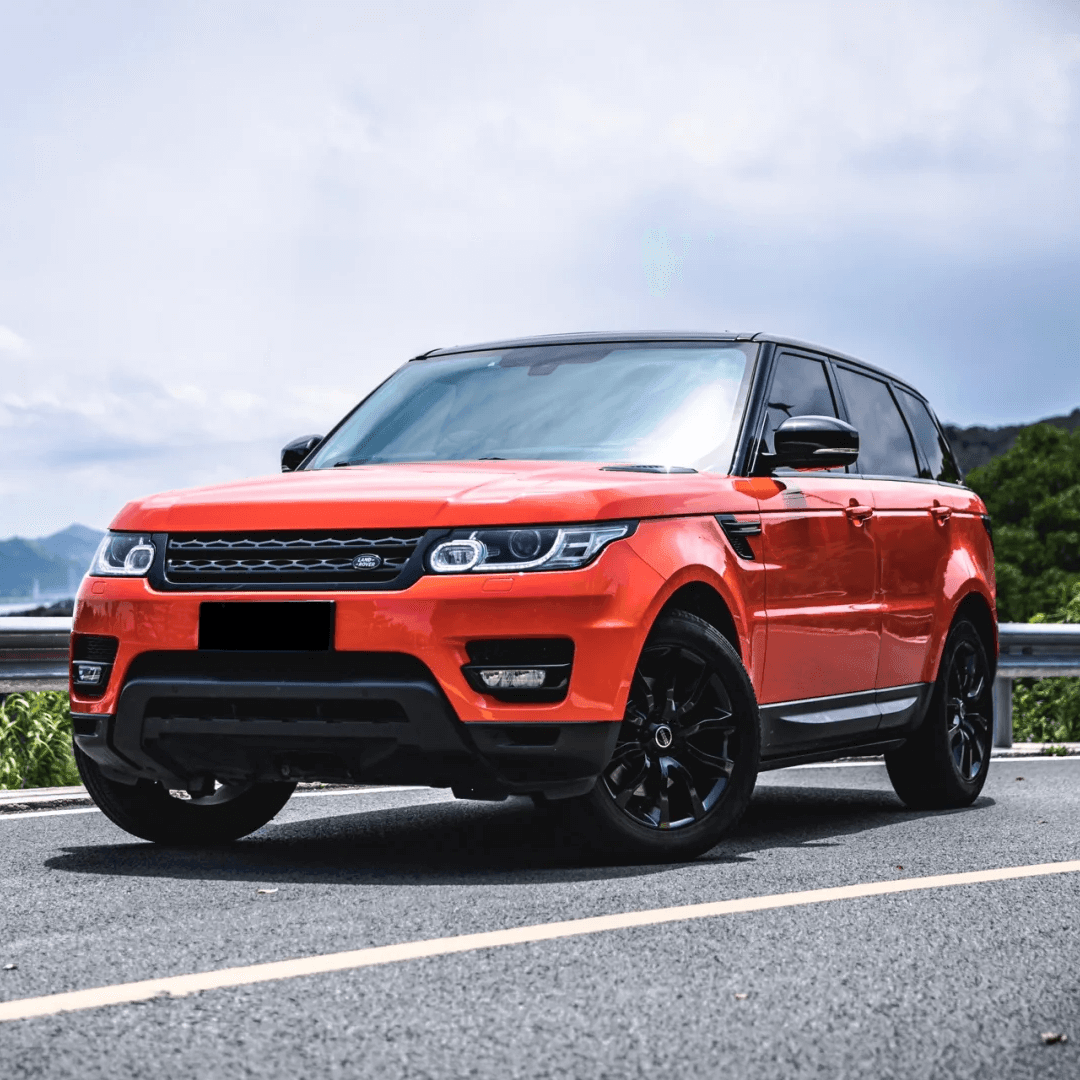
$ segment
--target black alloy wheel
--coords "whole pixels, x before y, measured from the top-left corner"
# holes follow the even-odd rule
[[[984,644],[972,623],[962,620],[953,625],[945,644],[938,675],[927,713],[920,727],[900,749],[886,754],[887,769],[897,795],[913,809],[948,809],[970,805],[979,795],[988,774],[994,726],[992,691],[992,672]]]
[[[626,711],[613,756],[584,802],[602,848],[622,854],[653,859],[691,858],[713,846],[741,815],[750,798],[756,778],[760,746],[757,705],[749,679],[735,650],[712,626],[693,615],[677,612],[659,619],[643,649],[633,677]]]
[[[992,738],[992,711],[984,709],[988,698],[987,691],[990,681],[984,658],[970,641],[962,640],[956,648],[947,675],[946,688],[946,719],[949,750],[953,765],[962,781],[970,783],[979,776],[989,755]]]
[[[670,645],[646,645],[634,675],[627,712],[613,757],[602,778],[614,803],[635,822],[652,829],[679,829],[703,819],[722,794],[734,770],[731,742],[736,733],[730,700],[713,665],[692,648]]]

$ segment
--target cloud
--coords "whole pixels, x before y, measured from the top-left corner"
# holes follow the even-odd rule
[[[666,229],[657,228],[646,231],[643,238],[644,269],[649,292],[656,296],[662,296],[666,294],[679,274],[681,264],[685,258],[689,247],[690,238],[684,235],[678,248],[673,243]]]
[[[18,356],[25,354],[28,350],[28,343],[10,328],[0,325],[0,353]]]
[[[33,342],[33,363],[6,364],[0,392],[0,425],[16,450],[0,466],[0,531],[42,532],[78,519],[100,526],[129,496],[274,467],[281,441],[331,424],[400,362],[431,347],[533,332],[604,327],[770,329],[827,340],[902,371],[957,421],[1035,418],[1080,404],[1080,313],[1071,297],[1080,264],[1080,12],[1049,2],[867,4],[850,0],[689,2],[598,4],[356,4],[247,1],[161,5],[89,0],[53,17],[31,5],[0,10],[0,117],[6,137],[0,187],[4,316]]]

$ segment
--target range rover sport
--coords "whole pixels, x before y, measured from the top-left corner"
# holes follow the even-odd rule
[[[912,808],[969,805],[986,781],[993,727],[991,688],[997,653],[992,541],[984,505],[963,482],[926,398],[899,378],[834,351],[761,334],[577,334],[435,350],[405,364],[323,437],[299,438],[282,451],[283,474],[142,498],[117,514],[79,591],[72,638],[71,695],[77,761],[89,792],[110,819],[134,835],[168,844],[210,844],[240,838],[273,818],[300,780],[448,786],[459,798],[564,800],[608,852],[639,859],[690,858],[714,846],[747,807],[758,771],[849,755],[883,754],[896,792]]]

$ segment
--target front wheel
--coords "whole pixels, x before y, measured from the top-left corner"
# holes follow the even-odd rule
[[[896,794],[912,809],[945,809],[969,806],[981,791],[989,772],[993,729],[992,677],[985,648],[974,626],[966,620],[955,624],[947,637],[939,671],[926,717],[917,731],[901,748],[886,755],[886,766]]]
[[[217,786],[212,794],[192,799],[185,793],[172,793],[161,784],[145,780],[128,785],[108,779],[101,772],[97,764],[76,746],[75,755],[80,774],[90,796],[106,816],[121,828],[135,836],[158,843],[173,846],[211,846],[232,841],[253,832],[272,819],[287,802],[295,787],[295,783],[255,783]]]
[[[760,747],[758,708],[751,682],[733,646],[709,624],[692,614],[677,611],[658,620],[647,640],[634,673],[627,708],[613,756],[590,793],[577,804],[598,846],[607,853],[653,861],[691,859],[713,847],[740,818],[750,799],[757,776]]]

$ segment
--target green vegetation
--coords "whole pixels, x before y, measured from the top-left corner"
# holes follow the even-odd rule
[[[1003,621],[1030,621],[1035,614],[1065,607],[1080,582],[1080,431],[1069,433],[1047,425],[1038,425],[1022,430],[1013,449],[967,475],[967,484],[984,499],[993,522],[997,565],[999,618]]]
[[[1018,740],[1041,742],[1080,741],[1080,680],[1073,678],[1054,678],[1042,680],[1022,679],[1014,681],[1013,699],[1014,719],[1014,735]],[[1047,614],[1037,614],[1029,621],[1037,623],[1080,623],[1080,587],[1077,587],[1068,601],[1059,608]]]
[[[1044,424],[1022,430],[1013,449],[969,474],[967,482],[984,500],[993,520],[996,553],[999,619],[1009,621],[1080,623],[1080,432],[1066,432]],[[1013,682],[1014,737],[1039,742],[1080,741],[1080,681],[1069,678],[1038,680],[1024,679]]]
[[[0,789],[12,789],[80,784],[80,780],[72,753],[71,741],[72,731],[68,695],[64,692],[13,693],[0,704]]]

